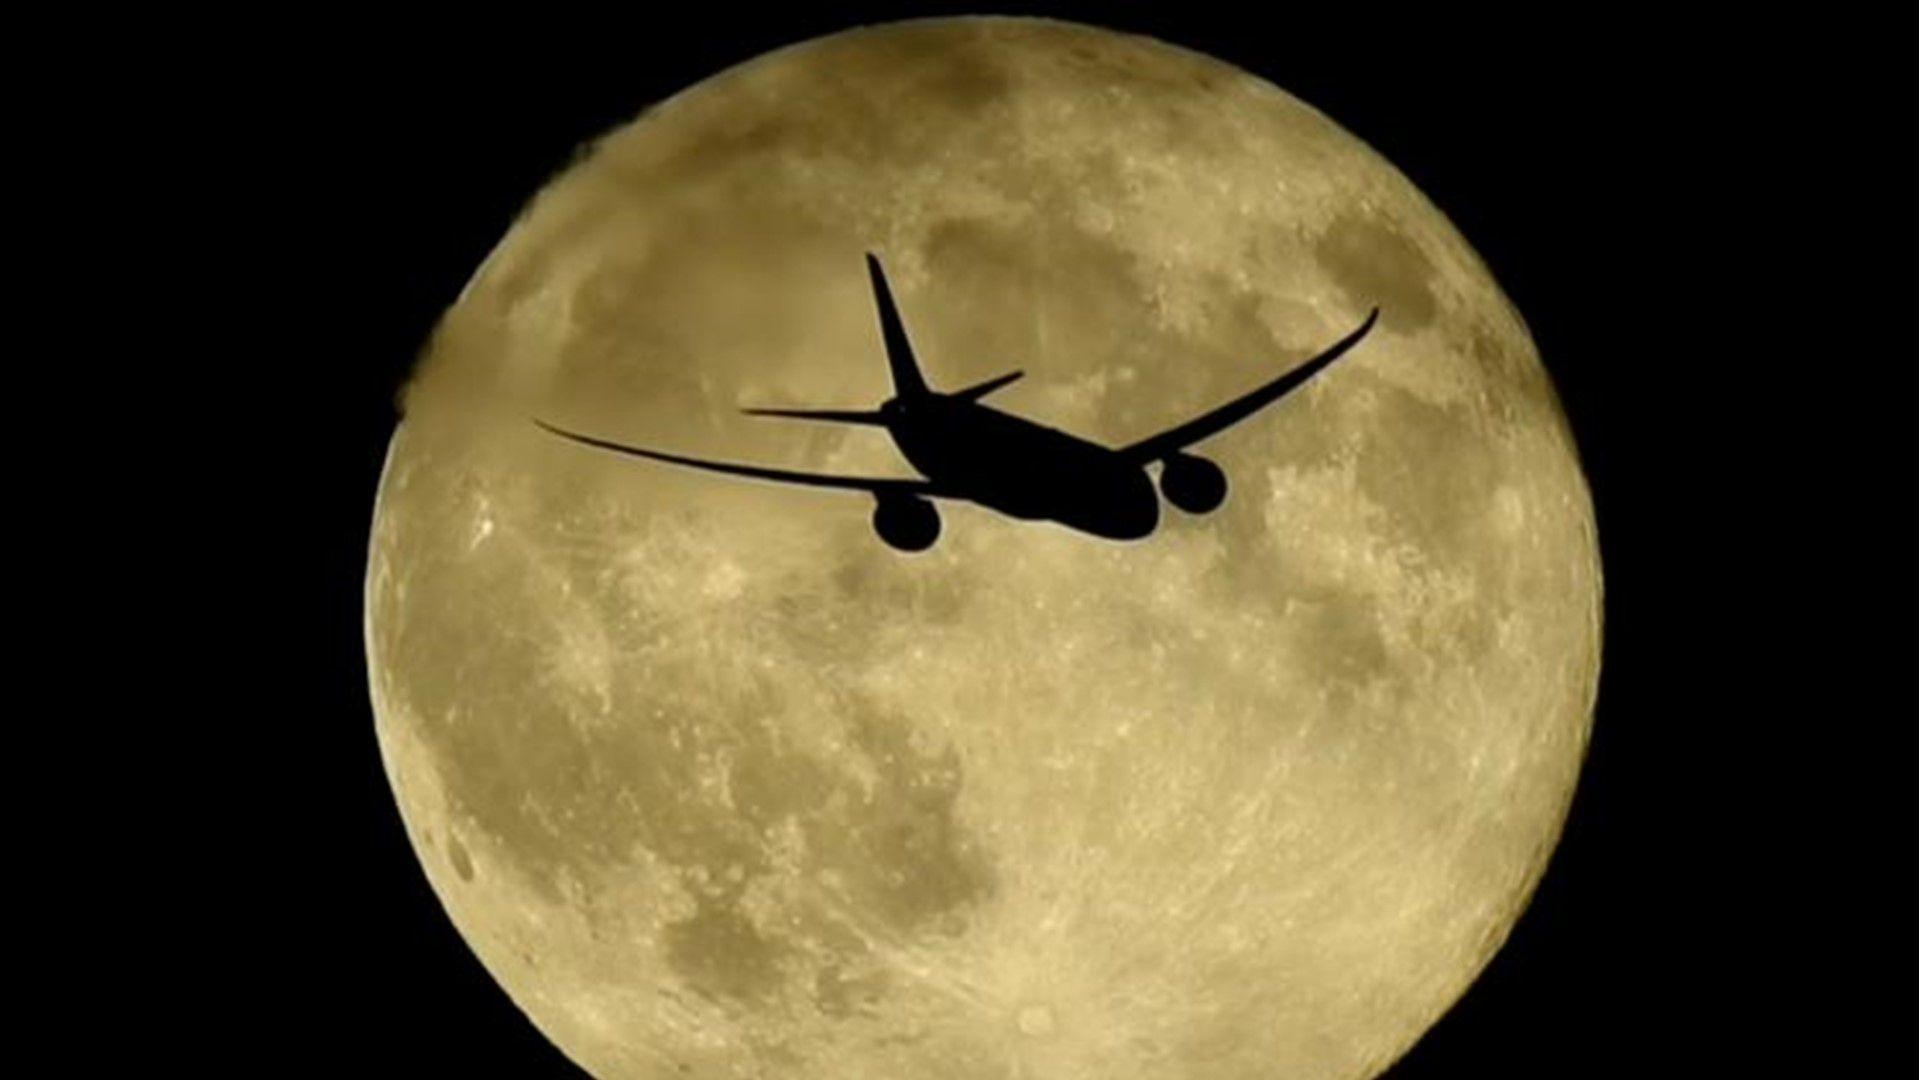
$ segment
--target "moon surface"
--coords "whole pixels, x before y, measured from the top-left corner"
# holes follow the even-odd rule
[[[1524,325],[1468,245],[1402,174],[1323,115],[1247,72],[1154,40],[1037,19],[949,19],[858,29],[778,51],[712,77],[588,147],[532,201],[439,324],[408,387],[378,496],[366,586],[366,631],[379,743],[412,843],[452,921],[505,991],[567,1056],[600,1078],[1363,1078],[1388,1067],[1455,1001],[1505,938],[1555,846],[1587,742],[1599,661],[1600,574],[1590,500],[1562,413]],[[743,405],[872,408],[891,393],[861,253],[882,254],[929,381],[947,390],[1024,367],[993,405],[1114,446],[1174,425],[1299,363],[1382,307],[1374,333],[1300,392],[1197,447],[1231,478],[1226,505],[1198,518],[1167,508],[1155,536],[1121,544],[948,502],[938,545],[907,557],[874,537],[864,494],[782,487],[601,454],[538,431],[530,417],[665,450],[814,471],[911,476],[882,431],[746,417]]]

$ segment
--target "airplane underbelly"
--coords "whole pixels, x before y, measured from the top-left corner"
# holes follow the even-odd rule
[[[1037,471],[1021,478],[1021,482],[983,491],[975,500],[1006,515],[1029,520],[1052,520],[1085,532],[1116,539],[1135,539],[1152,533],[1158,521],[1158,499],[1145,473],[1130,469],[1123,471]]]
[[[1152,532],[1158,520],[1158,496],[1144,470],[1098,447],[1028,422],[989,416],[988,424],[975,431],[912,429],[896,432],[896,440],[908,460],[948,492],[1017,519],[1056,521],[1087,533],[1117,539],[1134,539]]]
[[[1042,490],[986,488],[971,500],[1008,516],[1026,520],[1037,520],[1049,518],[1058,500],[1048,497],[1050,493]]]

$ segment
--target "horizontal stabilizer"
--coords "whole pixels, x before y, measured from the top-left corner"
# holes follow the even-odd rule
[[[800,419],[879,426],[885,426],[885,421],[879,412],[864,410],[821,410],[762,408],[749,408],[741,411],[749,415]]]
[[[1024,372],[1017,370],[955,392],[951,396],[960,400],[975,401],[1023,377]]]

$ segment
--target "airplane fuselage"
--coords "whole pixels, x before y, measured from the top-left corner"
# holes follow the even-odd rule
[[[885,425],[904,457],[927,478],[960,497],[1016,518],[1052,521],[1108,539],[1132,540],[1150,535],[1158,524],[1160,508],[1154,485],[1142,466],[1101,445],[975,402],[937,394],[911,400],[893,399],[880,409]]]

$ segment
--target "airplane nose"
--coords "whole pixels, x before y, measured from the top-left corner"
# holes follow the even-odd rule
[[[1136,483],[1124,478],[1114,478],[1105,483],[1088,484],[1080,490],[1080,498],[1058,520],[1082,531],[1113,540],[1139,540],[1152,534],[1157,527],[1160,515],[1159,499],[1151,482],[1143,472],[1138,475]]]
[[[1157,527],[1159,515],[1159,501],[1149,488],[1146,499],[1132,498],[1123,503],[1124,510],[1116,516],[1114,537],[1128,540],[1145,538],[1153,533]]]

